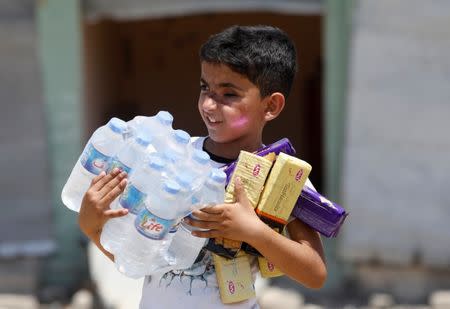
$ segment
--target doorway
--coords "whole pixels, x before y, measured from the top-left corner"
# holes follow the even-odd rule
[[[153,115],[159,110],[167,110],[174,115],[174,127],[184,129],[194,136],[205,135],[206,131],[196,108],[199,90],[199,71],[198,50],[202,43],[211,35],[235,24],[247,25],[268,24],[281,28],[293,39],[297,47],[299,70],[284,111],[277,120],[269,124],[265,130],[264,143],[268,144],[285,137],[290,139],[297,151],[297,156],[314,166],[310,177],[317,189],[321,192],[323,175],[322,168],[322,108],[323,104],[322,93],[322,15],[292,15],[262,12],[247,12],[245,13],[221,13],[151,19],[129,20],[118,20],[105,19],[95,22],[85,21],[83,26],[84,34],[84,42],[85,136],[89,136],[95,128],[114,116],[128,121],[136,115]]]

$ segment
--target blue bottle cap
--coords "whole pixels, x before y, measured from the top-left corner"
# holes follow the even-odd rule
[[[157,119],[163,124],[168,126],[172,124],[173,120],[173,117],[169,112],[165,111],[159,111],[156,116]]]
[[[188,144],[190,140],[191,137],[190,136],[188,133],[182,130],[175,130],[174,135],[176,141],[182,144]]]
[[[165,161],[161,158],[157,156],[154,156],[150,158],[149,166],[153,169],[160,171],[164,169],[166,165]]]
[[[126,130],[127,126],[126,122],[118,118],[114,117],[110,119],[108,123],[108,126],[112,131],[116,133],[121,134]]]
[[[210,159],[210,156],[204,151],[197,149],[195,149],[192,154],[192,158],[197,162],[203,165],[208,163]]]
[[[218,183],[225,183],[226,177],[227,177],[224,171],[220,170],[222,169],[213,168],[210,173],[209,177],[214,181]]]
[[[167,192],[171,194],[177,194],[181,189],[181,188],[175,181],[171,180],[166,180],[164,183],[163,189]]]
[[[149,135],[145,135],[141,133],[139,133],[137,137],[136,135],[135,141],[140,145],[144,147],[146,147],[151,143],[152,139]]]

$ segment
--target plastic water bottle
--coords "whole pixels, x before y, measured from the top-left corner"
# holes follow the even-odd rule
[[[102,230],[100,237],[100,242],[103,248],[114,255],[121,251],[122,245],[126,238],[132,230],[135,218],[135,215],[129,213],[123,217],[113,218],[106,222]],[[114,209],[120,208],[119,201],[116,200],[114,203]]]
[[[204,238],[197,237],[192,235],[190,230],[182,223],[177,230],[168,249],[168,259],[171,263],[173,265],[173,269],[186,269],[192,266],[201,250],[205,245],[208,239]]]
[[[225,172],[217,168],[212,168],[201,190],[198,194],[199,200],[197,204],[193,206],[194,210],[202,208],[211,205],[224,203],[225,197],[225,192],[226,176]]]
[[[111,206],[112,209],[125,208],[129,210],[129,214],[126,216],[112,219],[106,222],[102,231],[100,241],[103,247],[108,251],[114,254],[120,251],[121,244],[127,241],[132,241],[129,237],[134,231],[134,223],[136,215],[144,208],[144,203],[149,193],[160,185],[161,178],[165,166],[165,162],[155,154],[149,157],[149,162],[141,168],[136,168],[129,178],[125,189],[115,206]]]
[[[161,187],[161,183],[167,179],[166,177],[165,170],[166,164],[164,160],[157,155],[151,155],[149,159],[148,163],[140,169],[136,169],[130,177],[126,188],[120,198],[119,202],[122,207],[128,209],[130,213],[137,215],[145,208],[145,200],[149,194],[157,194],[160,192],[156,192],[157,188]]]
[[[192,235],[191,231],[196,230],[200,230],[202,229],[195,228],[183,222],[182,222],[174,236],[168,250],[168,254],[171,260],[174,260],[175,268],[178,269],[185,269],[191,267],[195,261],[200,251],[206,243],[207,239],[198,237]],[[225,196],[225,190],[226,174],[221,170],[216,168],[211,170],[209,176],[204,185],[204,189],[202,191],[201,199],[196,208],[201,208],[213,204],[223,203]]]
[[[108,172],[111,172],[114,168],[118,168],[123,171],[125,171],[129,175],[134,167],[134,165],[140,162],[144,157],[147,153],[147,147],[149,146],[152,139],[149,135],[139,134],[133,138],[130,138],[111,160],[108,168]]]
[[[179,185],[172,180],[165,180],[162,186],[155,187],[154,193],[148,195],[145,204],[145,208],[136,216],[134,233],[129,236],[129,240],[122,245],[122,249],[115,257],[116,266],[119,271],[130,277],[137,278],[148,274],[153,270],[167,263],[163,258],[164,254],[162,251],[165,246],[167,241],[166,236],[176,220],[177,214],[177,206],[180,199],[179,193],[181,189]]]
[[[168,139],[165,144],[165,149],[163,152],[163,154],[170,163],[177,165],[183,160],[186,160],[188,157],[188,149],[187,147],[189,143],[191,137],[188,133],[182,130],[175,130]],[[177,171],[171,171],[175,173]]]
[[[191,170],[197,176],[196,183],[203,182],[208,175],[212,167],[210,163],[210,156],[204,151],[198,149],[194,149],[191,154],[190,160],[186,160],[182,166],[184,168]]]
[[[148,195],[156,188],[160,186],[163,171],[166,163],[156,155],[154,154],[149,156],[149,161],[141,167],[137,166],[131,174],[129,178],[125,189],[118,201],[111,206],[112,209],[125,208],[129,210],[129,215],[108,220],[103,228],[100,239],[101,245],[108,251],[115,254],[121,250],[121,244],[126,241],[129,236],[133,231],[135,218],[138,213],[144,209],[144,202]],[[137,143],[142,143],[142,139],[138,139]],[[130,149],[135,148],[130,146]],[[132,241],[130,238],[128,241]]]
[[[179,210],[178,204],[182,199],[180,194],[181,188],[177,183],[170,179],[165,181],[162,190],[162,192],[149,195],[147,200],[149,204],[145,206],[145,209],[139,213],[136,219],[135,226],[138,232],[139,232],[146,237],[151,239],[160,240],[164,238],[176,221]]]
[[[172,131],[173,116],[169,112],[165,111],[160,111],[154,116],[148,117],[142,116],[138,116],[129,122],[129,124],[131,131],[138,132],[143,132],[152,136],[153,138],[153,145],[158,152],[163,148],[168,137]]]
[[[193,185],[196,175],[192,171],[188,170],[183,170],[175,176],[176,183],[180,186],[180,190],[178,195],[178,199],[176,217],[169,230],[165,237],[165,241],[163,245],[161,245],[160,250],[161,254],[165,256],[164,257],[168,264],[174,264],[175,262],[172,256],[168,255],[167,252],[170,244],[181,223],[181,219],[187,215],[192,211],[192,205]]]
[[[107,124],[97,129],[90,138],[72,171],[62,191],[61,197],[64,204],[70,209],[78,212],[80,208],[82,199],[85,193],[89,187],[92,180],[95,176],[108,169],[108,165],[112,156],[122,147],[124,140],[122,135],[127,127],[125,122],[117,118],[112,118]]]
[[[192,211],[192,196],[194,193],[194,186],[197,175],[191,170],[185,169],[179,172],[175,177],[175,181],[180,185],[180,199],[179,203],[177,207],[178,207],[177,217],[181,219]]]

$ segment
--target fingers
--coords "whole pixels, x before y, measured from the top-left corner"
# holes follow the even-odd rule
[[[104,212],[104,216],[108,218],[108,219],[121,217],[127,215],[129,210],[125,209],[111,210],[111,209]]]
[[[93,182],[91,189],[95,191],[99,191],[102,187],[112,179],[116,177],[120,172],[121,171],[117,168],[114,168],[112,172],[102,177],[99,177],[101,175],[103,172],[95,178],[99,178],[95,183]]]
[[[246,199],[248,199],[245,192],[244,187],[240,178],[241,177],[236,177],[234,185],[234,193],[236,197],[236,201],[242,201]]]
[[[209,213],[202,210],[197,210],[193,212],[192,213],[192,214],[196,219],[204,221],[220,221],[220,216],[222,213],[222,211],[217,213]]]
[[[192,213],[196,216],[197,216],[196,214],[201,212],[211,214],[221,214],[223,211],[223,206],[220,206],[223,204],[217,204],[215,205],[207,206],[199,210],[197,210]]]
[[[121,175],[119,175],[106,185],[104,187],[102,190],[103,192],[103,189],[108,188],[109,190],[110,183],[114,183],[115,185],[110,191],[105,194],[101,200],[105,205],[109,205],[123,192],[125,188],[127,183],[127,179],[116,180],[118,179],[117,178]]]
[[[103,170],[100,174],[93,178],[91,182],[91,186],[93,186],[95,184],[106,175],[106,172],[104,171]]]
[[[207,231],[192,231],[192,235],[201,238],[213,238],[220,237],[222,236],[220,232],[216,230],[209,230]]]
[[[205,229],[217,229],[219,226],[221,224],[216,221],[209,221],[197,220],[189,218],[185,218],[184,221],[185,222],[190,225],[194,227]]]
[[[118,174],[113,178],[111,179],[106,183],[104,185],[99,191],[98,194],[99,194],[99,198],[102,199],[103,198],[116,188],[126,176],[127,175],[126,172],[122,172]],[[101,181],[100,179],[99,183]]]

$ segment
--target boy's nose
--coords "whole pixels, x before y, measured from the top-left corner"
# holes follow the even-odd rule
[[[211,111],[216,109],[217,107],[217,103],[212,96],[205,96],[205,97],[203,101],[202,108],[203,106],[204,111]]]

